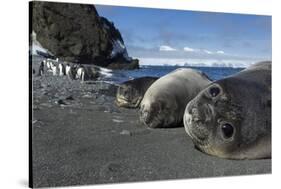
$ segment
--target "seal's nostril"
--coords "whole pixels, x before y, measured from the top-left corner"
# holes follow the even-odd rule
[[[196,117],[199,116],[199,113],[197,109],[196,108],[192,108],[191,113],[192,115]]]
[[[220,92],[220,89],[217,87],[212,87],[209,89],[209,93],[210,93],[212,97],[216,97]]]
[[[198,122],[200,119],[198,117],[194,117],[193,120],[193,121]]]

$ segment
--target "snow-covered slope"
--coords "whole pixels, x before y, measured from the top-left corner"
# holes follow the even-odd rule
[[[185,66],[204,67],[231,67],[235,68],[237,67],[244,68],[249,66],[255,63],[261,61],[265,61],[262,59],[247,59],[243,60],[227,59],[223,60],[207,59],[177,59],[157,58],[144,58],[138,57],[141,66],[151,65],[156,66]]]
[[[31,36],[32,38],[32,46],[30,47],[31,49],[31,54],[34,55],[40,55],[44,54],[53,56],[51,55],[53,54],[46,49],[47,48],[42,47],[42,46],[39,41],[37,41],[36,37],[36,33],[33,31],[31,35],[33,36]]]
[[[117,39],[117,40],[112,41],[113,46],[111,54],[111,58],[114,58],[116,55],[121,54],[122,54],[125,59],[129,61],[132,59],[128,56],[127,50],[125,46],[121,41]]]

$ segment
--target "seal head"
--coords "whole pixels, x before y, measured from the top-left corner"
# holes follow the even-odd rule
[[[267,158],[271,157],[271,69],[257,69],[252,67],[237,74],[221,80],[214,82],[201,92],[191,101],[187,104],[184,115],[184,119],[185,130],[192,139],[196,147],[200,150],[208,154],[224,158],[235,159],[252,159]]]
[[[139,114],[141,122],[145,125],[152,128],[161,128],[176,127],[183,126],[183,116],[185,109],[187,103],[191,100],[203,89],[211,83],[210,79],[206,75],[200,71],[192,69],[186,68],[180,68],[175,70],[160,78],[149,87],[144,96],[142,101],[141,101]]]
[[[123,83],[118,87],[116,95],[116,103],[119,107],[132,108],[138,108],[141,102],[146,91],[158,78],[159,77],[140,77],[142,78],[138,78],[131,80],[127,81]]]

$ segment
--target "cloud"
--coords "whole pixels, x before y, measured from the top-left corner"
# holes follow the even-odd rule
[[[195,50],[195,49],[188,47],[184,47],[183,50],[187,52],[194,52]]]
[[[214,53],[208,50],[204,50],[202,51],[208,54],[212,54]]]
[[[219,54],[225,54],[225,52],[220,50],[215,53]]]
[[[177,49],[171,47],[166,45],[162,45],[161,47],[160,45],[159,51],[176,51]]]

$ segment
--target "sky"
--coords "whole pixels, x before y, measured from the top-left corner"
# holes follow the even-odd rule
[[[138,58],[157,62],[156,60],[178,60],[183,61],[185,60],[197,62],[220,61],[240,62],[251,63],[255,61],[266,60],[271,60],[271,16],[236,14],[225,13],[203,12],[180,10],[157,9],[114,6],[110,6],[96,5],[99,15],[105,17],[114,23],[115,27],[120,31],[128,52],[130,56]]]

